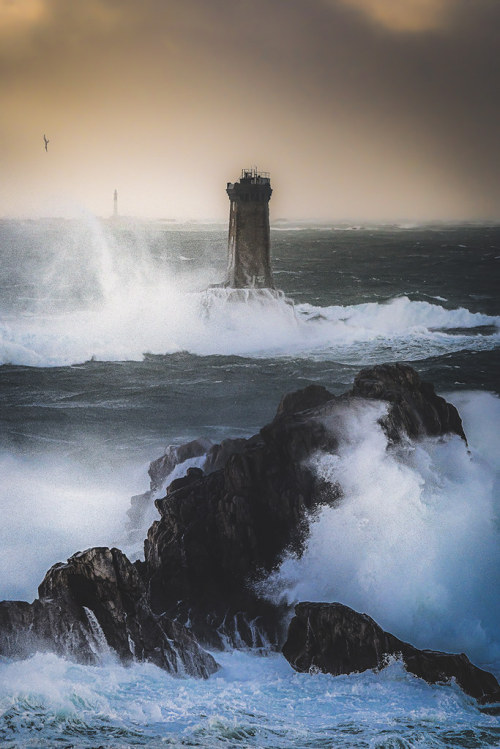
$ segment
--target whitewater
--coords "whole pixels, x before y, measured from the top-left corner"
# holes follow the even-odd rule
[[[220,291],[205,291],[224,276],[225,227],[152,223],[118,225],[88,217],[77,222],[0,222],[0,318],[1,466],[0,597],[32,600],[47,568],[75,552],[94,545],[116,545],[135,559],[142,553],[127,516],[131,496],[148,488],[147,465],[170,445],[201,436],[215,442],[227,436],[250,436],[272,418],[282,394],[313,382],[343,393],[362,366],[384,361],[408,361],[459,409],[468,439],[425,440],[386,451],[378,403],[346,413],[346,439],[336,456],[315,455],[313,467],[327,482],[341,480],[344,496],[339,506],[323,508],[311,521],[309,540],[301,559],[286,554],[279,569],[261,584],[261,594],[274,599],[340,601],[375,618],[381,626],[414,645],[467,653],[473,661],[500,676],[499,588],[500,465],[498,356],[500,317],[497,293],[500,231],[497,227],[426,227],[418,228],[282,227],[272,235],[276,278],[285,298],[257,298],[231,305]],[[6,747],[228,746],[233,747],[500,747],[499,714],[480,708],[456,686],[430,686],[410,675],[394,660],[381,672],[337,677],[321,674],[296,674],[279,654],[230,651],[213,653],[223,669],[206,682],[173,678],[150,664],[122,667],[108,653],[99,667],[83,667],[43,653],[25,661],[0,661],[0,739]],[[140,531],[144,536],[156,513],[153,506]]]

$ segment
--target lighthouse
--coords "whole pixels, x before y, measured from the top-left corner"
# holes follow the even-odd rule
[[[117,218],[118,214],[118,196],[117,189],[115,189],[114,192],[114,207],[113,214],[114,218]]]
[[[234,183],[227,183],[226,191],[230,200],[230,208],[228,246],[228,265],[225,286],[238,289],[247,288],[274,289],[270,256],[269,202],[272,192],[269,173],[259,171],[255,168],[242,169],[240,180]]]

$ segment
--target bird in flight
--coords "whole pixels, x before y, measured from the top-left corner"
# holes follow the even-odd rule
[[[45,133],[43,136],[44,140],[45,149],[47,152],[48,148],[48,143],[50,142],[48,138],[47,140]]]

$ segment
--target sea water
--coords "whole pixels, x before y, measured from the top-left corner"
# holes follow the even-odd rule
[[[129,496],[148,490],[147,466],[167,446],[201,436],[213,441],[252,434],[273,417],[282,394],[314,382],[344,393],[361,367],[383,361],[407,361],[460,409],[468,441],[428,439],[387,452],[378,422],[379,403],[348,412],[338,456],[315,454],[312,467],[326,480],[341,481],[345,497],[338,506],[325,508],[311,519],[310,538],[301,560],[286,554],[278,571],[261,585],[261,595],[285,600],[337,600],[365,612],[398,637],[424,647],[466,652],[474,661],[500,675],[499,587],[499,300],[500,228],[479,226],[367,227],[286,225],[272,230],[275,279],[287,299],[253,299],[234,305],[205,290],[224,278],[226,229],[216,225],[108,222],[89,217],[76,221],[0,221],[0,331],[1,465],[0,598],[32,600],[48,566],[92,545],[117,545],[136,559],[141,545],[130,541]],[[433,687],[406,673],[396,660],[381,672],[337,677],[321,674],[296,674],[279,654],[231,651],[214,654],[223,668],[209,680],[175,679],[148,663],[124,668],[109,654],[99,667],[80,666],[48,654],[0,663],[0,741],[7,747],[191,746],[214,747],[500,747],[499,715],[481,709],[455,685]],[[153,506],[142,530],[156,516]]]

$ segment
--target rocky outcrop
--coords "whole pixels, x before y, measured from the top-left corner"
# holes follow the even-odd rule
[[[407,670],[430,683],[447,682],[454,678],[466,693],[484,702],[500,700],[500,686],[493,675],[473,665],[465,654],[451,654],[428,650],[420,650],[386,632],[371,618],[339,603],[314,603],[304,602],[295,606],[295,616],[290,622],[287,639],[281,651],[296,671],[303,672],[315,670],[336,675],[383,668],[387,663],[387,656],[401,657]]]
[[[97,548],[76,555],[49,570],[39,589],[39,599],[32,604],[8,601],[0,605],[0,653],[15,655],[46,648],[90,663],[100,658],[102,648],[110,648],[124,663],[134,658],[151,661],[172,672],[206,676],[216,669],[215,661],[197,645],[192,635],[210,646],[275,647],[285,639],[283,627],[285,609],[260,597],[257,584],[277,567],[286,551],[301,554],[307,538],[310,517],[323,505],[342,501],[342,488],[333,482],[325,483],[314,470],[311,459],[318,451],[335,454],[340,444],[350,439],[348,414],[369,407],[386,432],[388,447],[404,438],[454,433],[465,439],[458,411],[444,400],[408,366],[390,364],[362,370],[356,378],[351,392],[336,397],[321,386],[312,385],[283,397],[274,420],[249,439],[224,440],[219,446],[199,440],[171,448],[150,467],[151,490],[138,498],[137,506],[156,497],[178,465],[191,461],[186,475],[171,480],[164,496],[154,501],[160,516],[150,527],[145,544],[145,561],[132,564],[116,549]],[[385,408],[373,407],[373,399],[385,402]],[[192,465],[203,463],[203,470]]]
[[[387,415],[381,422],[390,440],[397,443],[404,434],[412,438],[416,438],[426,435],[433,436],[454,433],[466,441],[461,419],[456,408],[444,399],[436,394],[432,384],[421,380],[418,374],[412,367],[398,363],[393,364],[384,364],[362,369],[355,378],[352,395],[363,398],[386,401],[391,404]]]
[[[150,490],[154,492],[162,487],[165,481],[172,472],[176,466],[188,460],[205,455],[212,446],[212,442],[206,439],[200,438],[184,444],[178,445],[171,445],[166,448],[164,455],[151,463],[148,471],[151,483]]]
[[[247,449],[260,443],[259,434],[248,439],[242,438],[230,438],[223,440],[220,444],[216,444],[211,447],[207,453],[205,461],[203,465],[203,469],[205,473],[211,473],[215,471],[223,469],[231,456],[236,454],[240,454],[246,451]]]
[[[24,601],[0,601],[0,655],[13,658],[26,658],[37,652],[52,652],[81,663],[96,664],[103,657],[105,645],[98,629],[92,628],[91,623],[84,609],[80,611],[57,601],[41,601],[37,599],[31,604]]]
[[[179,445],[169,445],[162,456],[151,462],[148,472],[150,479],[150,490],[131,497],[129,509],[127,513],[129,520],[129,541],[142,540],[144,536],[144,523],[155,496],[163,489],[168,478],[177,466],[189,460],[202,457],[214,446],[210,440],[201,438]]]
[[[322,386],[312,384],[300,390],[285,394],[279,403],[275,418],[280,418],[321,406],[335,398],[335,396]]]
[[[224,467],[184,485],[176,482],[174,490],[155,502],[161,517],[150,527],[145,545],[145,573],[154,610],[189,623],[198,638],[215,646],[223,644],[228,637],[235,645],[242,639],[249,645],[279,642],[281,637],[281,612],[256,596],[252,583],[270,573],[278,564],[285,551],[301,552],[307,536],[309,515],[322,504],[339,502],[342,488],[321,481],[309,464],[309,458],[317,451],[336,452],[345,424],[345,413],[353,406],[375,398],[387,401],[388,407],[381,421],[390,441],[429,434],[433,435],[454,432],[464,437],[457,410],[434,393],[432,386],[424,384],[415,371],[405,365],[384,365],[362,371],[355,381],[353,391],[337,398],[322,387],[313,385],[283,397],[274,420],[249,440],[229,441],[224,449]]]
[[[215,660],[198,646],[191,633],[181,625],[168,619],[165,615],[156,615],[150,610],[144,584],[136,568],[120,550],[100,547],[75,554],[67,562],[54,565],[47,573],[39,588],[39,599],[32,604],[21,602],[4,602],[0,604],[0,653],[9,656],[25,657],[37,651],[49,650],[83,663],[96,663],[106,654],[113,653],[125,664],[133,660],[150,661],[174,674],[207,677],[218,669]]]

